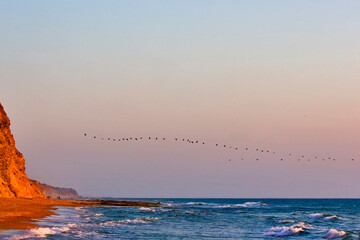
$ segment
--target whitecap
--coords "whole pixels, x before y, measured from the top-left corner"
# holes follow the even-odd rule
[[[268,205],[266,203],[258,202],[246,202],[242,204],[235,204],[234,207],[253,207],[264,206]]]
[[[26,235],[22,236],[15,236],[11,239],[16,240],[31,238],[44,238],[48,236],[49,235],[66,232],[70,230],[70,228],[68,227],[50,227],[52,228],[46,227],[37,227],[39,228],[30,229]]]
[[[322,213],[312,213],[314,214],[309,214],[308,217],[316,219],[319,218],[323,217],[325,215]]]
[[[191,211],[185,211],[186,214],[195,214],[195,212]]]
[[[189,205],[204,205],[207,203],[201,202],[189,202],[185,204]]]
[[[330,215],[332,216],[328,216],[324,217],[324,221],[328,221],[338,219],[343,220],[343,218],[336,215]]]
[[[119,220],[119,223],[136,223],[134,224],[139,223],[148,223],[159,220],[161,218],[155,217],[146,217],[142,218],[136,218],[131,220],[129,219],[123,220]]]
[[[79,226],[78,225],[74,223],[70,223],[66,225],[70,228],[74,228]]]
[[[103,216],[103,214],[101,213],[95,213],[94,216]]]
[[[155,212],[155,209],[147,207],[141,207],[140,206],[139,211],[144,211]]]
[[[102,223],[99,225],[106,226],[115,226],[121,224],[147,224],[158,220],[161,218],[155,217],[145,217],[143,218],[127,219],[116,221],[108,221],[104,223]]]
[[[214,206],[214,208],[230,208],[233,206],[231,205],[217,205],[219,206]]]
[[[117,225],[117,221],[108,221],[103,223],[99,224],[102,226],[113,226]]]
[[[336,215],[332,215],[324,213],[312,213],[314,214],[310,214],[307,216],[314,219],[318,219],[320,218],[325,221],[329,221],[337,219],[339,219],[343,220],[344,219]]]
[[[289,220],[286,219],[278,221],[278,223],[293,223],[296,221],[294,220]]]
[[[291,226],[294,227],[299,227],[303,229],[314,229],[315,227],[311,225],[304,222],[299,222]]]
[[[165,212],[169,211],[168,209],[158,208],[142,207],[141,208],[140,206],[139,211],[150,212]]]
[[[304,231],[301,227],[296,227],[290,226],[292,227],[273,227],[268,230],[267,231],[264,235],[266,236],[270,236],[281,237],[290,236],[298,234]]]
[[[333,239],[340,238],[344,237],[347,233],[345,231],[339,230],[333,228],[329,230],[326,234],[322,236],[322,238],[329,239]]]

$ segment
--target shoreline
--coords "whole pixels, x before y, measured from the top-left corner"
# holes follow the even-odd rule
[[[56,214],[55,211],[58,207],[73,207],[96,206],[111,206],[134,207],[156,207],[161,205],[161,203],[156,203],[136,201],[126,201],[104,200],[71,200],[38,198],[34,199],[6,198],[0,198],[0,233],[6,230],[25,230],[38,227],[37,222],[41,219]]]

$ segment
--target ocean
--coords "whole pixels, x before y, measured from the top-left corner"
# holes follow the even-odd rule
[[[140,207],[59,207],[56,215],[48,217],[39,222],[40,227],[25,231],[13,231],[1,236],[5,239],[115,239],[275,239],[279,238],[294,239],[360,239],[360,199],[136,199],[134,200],[161,202],[163,206],[154,208]],[[115,200],[130,200],[128,199],[111,199]]]

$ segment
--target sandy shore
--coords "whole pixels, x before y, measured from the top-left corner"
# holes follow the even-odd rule
[[[47,216],[55,214],[56,207],[61,206],[77,207],[80,206],[140,206],[152,207],[159,206],[160,203],[139,202],[131,201],[114,201],[94,200],[90,201],[84,200],[69,200],[47,199],[28,199],[0,198],[0,230],[21,229],[28,229],[36,227],[36,223],[38,220]]]

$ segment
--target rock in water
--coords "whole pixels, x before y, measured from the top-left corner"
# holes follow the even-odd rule
[[[39,188],[32,183],[28,178],[25,173],[25,161],[22,154],[16,149],[15,145],[15,141],[10,129],[10,121],[0,102],[0,197],[17,198],[31,198],[44,197]]]

